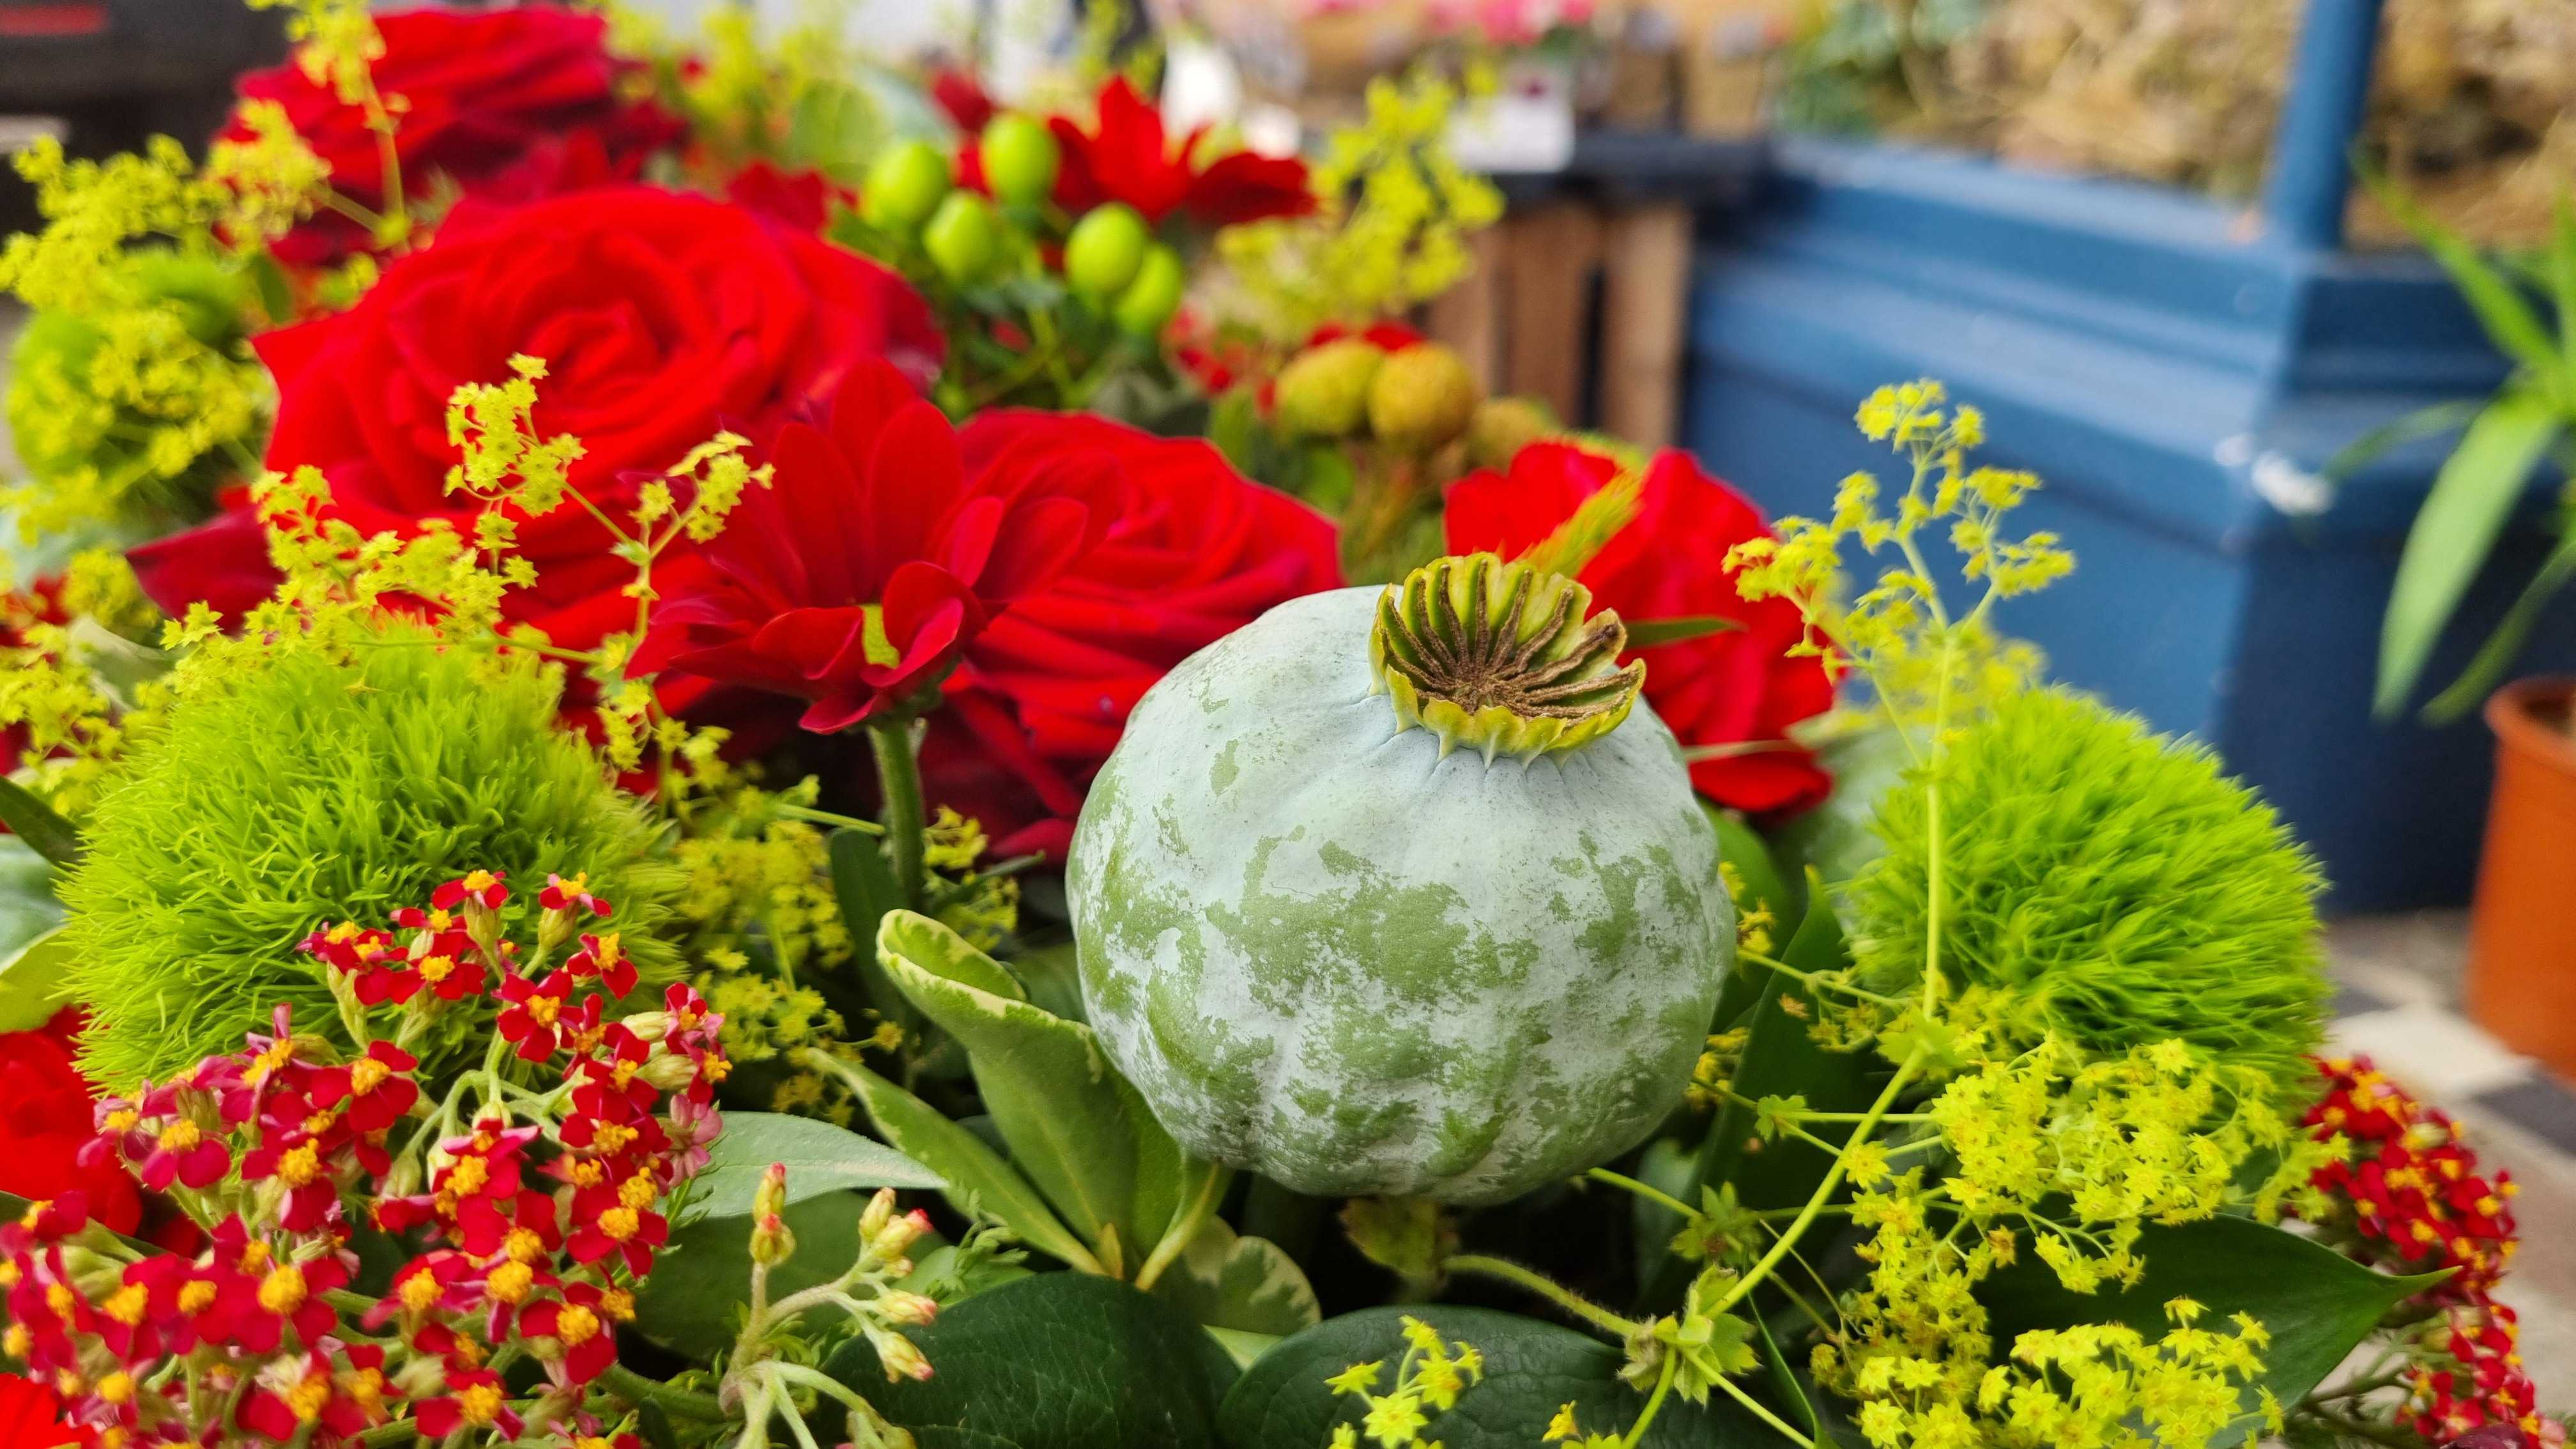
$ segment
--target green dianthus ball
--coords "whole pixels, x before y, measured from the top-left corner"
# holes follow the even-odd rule
[[[659,858],[660,828],[615,785],[585,743],[557,726],[558,685],[535,665],[434,647],[426,634],[403,629],[345,661],[311,648],[280,648],[257,670],[226,677],[183,699],[134,750],[85,823],[85,854],[64,884],[73,996],[91,1012],[83,1066],[116,1089],[167,1076],[210,1054],[238,1049],[282,1001],[309,1023],[334,1010],[323,969],[296,944],[328,920],[380,927],[395,908],[425,904],[436,885],[477,868],[505,871],[514,891],[507,918],[521,941],[547,872],[583,873],[616,910],[607,922],[648,977],[670,974],[676,957],[652,935],[669,913],[682,876]],[[424,1045],[424,1068],[437,1074],[481,1047],[465,1011]]]
[[[2323,881],[2313,861],[2254,792],[2222,775],[2217,758],[2202,745],[2153,735],[2142,721],[2065,690],[2040,690],[2012,697],[1954,739],[1941,768],[1942,871],[1941,962],[1951,988],[1989,987],[2031,1037],[2053,1031],[2089,1050],[2113,1052],[2179,1038],[2228,1062],[2265,1071],[2292,1093],[2309,1084],[2302,1056],[2319,1043],[2326,996],[2314,902]],[[1876,823],[1887,853],[1858,872],[1846,901],[1856,957],[1871,985],[1892,991],[1919,982],[1929,932],[1928,779],[1919,770],[1884,798]]]

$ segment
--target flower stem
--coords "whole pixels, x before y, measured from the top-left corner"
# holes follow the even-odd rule
[[[1680,1356],[1668,1349],[1654,1389],[1645,1406],[1623,1441],[1627,1449],[1635,1449],[1659,1412],[1676,1376]]]
[[[927,818],[918,763],[909,719],[871,721],[867,727],[884,799],[884,824],[892,871],[907,908],[918,910],[923,903],[925,874],[923,834]]]
[[[1675,1197],[1639,1180],[1602,1168],[1592,1168],[1588,1174],[1589,1178],[1620,1188],[1686,1216],[1694,1215],[1699,1211]]]
[[[1740,1301],[1776,1270],[1840,1185],[1849,1160],[1850,1147],[1867,1141],[1922,1062],[1923,1048],[1917,1047],[1890,1079],[1884,1090],[1854,1129],[1842,1152],[1835,1157],[1824,1177],[1797,1216],[1781,1234],[1771,1249],[1747,1271],[1711,1309],[1711,1314],[1723,1313]]]
[[[1197,1198],[1183,1206],[1140,1267],[1133,1282],[1139,1290],[1150,1291],[1163,1273],[1204,1225],[1232,1178],[1232,1173],[1224,1168],[1210,1169],[1206,1185]]]
[[[653,1380],[613,1360],[601,1376],[601,1382],[619,1396],[638,1404],[651,1402],[676,1417],[711,1423],[725,1422],[730,1417],[714,1397]]]
[[[1497,1278],[1545,1298],[1567,1313],[1623,1340],[1636,1331],[1639,1325],[1585,1299],[1535,1271],[1503,1259],[1484,1255],[1468,1254],[1451,1257],[1443,1264],[1448,1270]]]
[[[1721,1376],[1714,1380],[1716,1385],[1770,1427],[1803,1449],[1814,1449],[1815,1441],[1791,1426],[1729,1379]]]

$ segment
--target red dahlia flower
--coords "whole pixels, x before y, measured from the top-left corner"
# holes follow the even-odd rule
[[[1072,560],[1055,583],[1018,601],[969,645],[923,750],[930,798],[980,819],[1002,854],[1063,849],[1088,783],[1115,744],[1136,701],[1176,663],[1283,601],[1341,585],[1336,536],[1332,522],[1296,500],[1243,479],[1205,441],[1160,438],[1098,417],[1006,409],[976,418],[958,436],[970,473],[1036,476],[1079,456],[1105,458],[1115,471],[1104,536]]]
[[[771,488],[750,491],[705,555],[715,577],[696,591],[661,603],[633,666],[638,673],[666,669],[806,699],[802,727],[828,733],[925,701],[988,622],[1012,602],[1048,584],[1098,538],[1105,520],[1094,500],[1113,484],[1106,458],[1081,453],[1037,467],[969,478],[947,420],[888,365],[854,371],[821,418],[785,424],[767,454],[777,470]]]
[[[134,1181],[121,1164],[109,1160],[86,1166],[79,1161],[81,1148],[93,1136],[95,1116],[91,1086],[76,1067],[73,1045],[78,1029],[78,1013],[66,1008],[44,1030],[0,1033],[0,1189],[32,1201],[47,1201],[77,1190],[85,1197],[88,1213],[115,1232],[133,1234],[142,1219],[142,1199]]]
[[[1740,745],[1748,748],[1691,765],[1695,788],[1717,803],[1757,814],[1783,814],[1811,808],[1830,791],[1831,779],[1808,751],[1787,741],[1789,727],[1830,707],[1834,691],[1819,659],[1787,653],[1804,636],[1801,616],[1785,598],[1746,603],[1723,566],[1732,545],[1769,532],[1759,509],[1732,488],[1701,471],[1687,454],[1667,449],[1645,471],[1638,515],[1578,575],[1598,602],[1631,622],[1713,615],[1738,622],[1739,628],[1635,652],[1647,662],[1645,697],[1686,748]],[[1447,496],[1447,547],[1455,554],[1489,549],[1510,558],[1541,542],[1619,471],[1616,461],[1569,444],[1541,443],[1523,449],[1505,474],[1478,472],[1453,484]]]
[[[1053,199],[1069,211],[1080,212],[1109,201],[1124,202],[1157,225],[1175,211],[1183,211],[1194,224],[1213,228],[1269,218],[1303,216],[1316,208],[1304,162],[1238,150],[1205,160],[1199,154],[1209,132],[1203,125],[1171,145],[1161,115],[1123,76],[1107,83],[1098,97],[1095,121],[1087,130],[1064,116],[1049,119],[1064,152]]]
[[[490,11],[426,8],[379,15],[376,22],[385,52],[371,66],[377,91],[400,110],[392,146],[406,197],[417,202],[449,184],[469,196],[523,201],[589,184],[635,180],[648,153],[681,137],[681,122],[645,96],[643,67],[608,54],[604,17],[552,4],[524,4]],[[317,77],[292,61],[241,77],[237,92],[244,101],[276,101],[304,140],[329,167],[331,187],[364,207],[383,211],[387,182],[382,143],[360,106],[342,102],[327,75]],[[298,226],[276,249],[290,262],[317,266],[366,247],[370,238],[354,220],[327,211]],[[246,138],[249,130],[236,118],[227,134]]]
[[[872,262],[715,200],[652,188],[622,187],[507,209],[468,203],[445,226],[435,247],[397,259],[351,311],[265,334],[256,344],[277,380],[280,407],[266,462],[280,472],[311,464],[328,478],[334,512],[364,532],[416,532],[424,520],[444,519],[469,536],[478,501],[444,487],[457,453],[445,430],[448,399],[460,383],[505,379],[514,353],[548,362],[534,423],[545,434],[578,436],[584,449],[569,481],[611,516],[624,519],[644,482],[726,427],[758,438],[810,401],[828,395],[860,363],[886,359],[923,386],[937,372],[945,341],[924,303],[898,277]],[[520,525],[518,553],[539,569],[535,586],[509,594],[505,612],[577,650],[634,624],[633,566],[610,555],[611,537],[583,508],[570,502]],[[174,615],[199,598],[232,615],[265,597],[276,581],[257,521],[236,514],[133,552],[143,589]],[[657,582],[680,584],[697,565],[683,541],[656,564]]]

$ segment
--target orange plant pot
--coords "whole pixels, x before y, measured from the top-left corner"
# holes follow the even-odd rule
[[[2510,1047],[2537,1058],[2562,1076],[2576,1077],[2576,737],[2569,733],[2570,710],[2576,708],[2576,679],[2532,679],[2510,684],[2491,697],[2484,714],[2498,741],[2497,772],[2471,920],[2467,1004],[2471,1017]]]

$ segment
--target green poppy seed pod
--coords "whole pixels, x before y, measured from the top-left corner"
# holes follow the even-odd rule
[[[1156,338],[1179,309],[1188,278],[1176,251],[1159,243],[1148,250],[1134,280],[1120,294],[1111,315],[1123,333],[1141,340]]]
[[[1529,397],[1507,396],[1484,400],[1474,408],[1465,437],[1470,465],[1487,469],[1505,469],[1523,448],[1559,430],[1559,424],[1545,404]]]
[[[978,144],[979,160],[984,179],[996,198],[1008,204],[1030,206],[1048,199],[1062,163],[1059,143],[1044,122],[1024,114],[1007,113],[994,118],[983,131]]]
[[[1000,254],[1000,224],[988,199],[970,192],[954,190],[943,199],[922,231],[922,245],[943,276],[960,285],[981,281],[990,274]]]
[[[1466,432],[1482,393],[1463,357],[1443,344],[1424,342],[1390,354],[1372,380],[1366,403],[1371,432],[1384,443],[1418,454],[1434,452]]]
[[[1371,386],[1387,356],[1384,350],[1363,338],[1346,337],[1306,350],[1282,369],[1273,392],[1274,415],[1281,427],[1292,434],[1337,439],[1359,432],[1366,422]]]
[[[863,219],[882,231],[910,231],[928,220],[952,187],[950,159],[930,142],[918,139],[901,142],[881,154],[869,169],[862,190],[860,209]]]
[[[1736,939],[1713,830],[1695,801],[1678,743],[1639,695],[1644,666],[1619,663],[1626,630],[1579,582],[1484,554],[1434,561],[1396,587],[1344,589],[1291,600],[1183,662],[1144,696],[1086,800],[1068,856],[1066,881],[1087,1018],[1112,1061],[1183,1147],[1316,1196],[1419,1195],[1459,1203],[1494,1203],[1608,1160],[1648,1135],[1679,1100],[1704,1041]]]
[[[1113,202],[1093,208],[1078,221],[1069,233],[1064,254],[1064,271],[1068,284],[1076,294],[1096,302],[1115,297],[1134,281],[1144,262],[1152,235],[1142,216],[1126,204]]]

